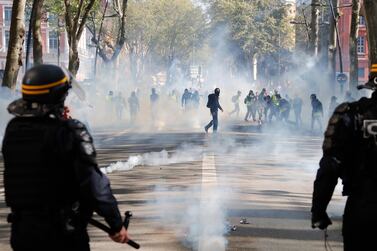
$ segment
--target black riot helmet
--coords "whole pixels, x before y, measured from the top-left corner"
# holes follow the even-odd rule
[[[220,94],[220,88],[215,88],[214,92],[218,97]]]
[[[372,64],[370,71],[368,82],[363,85],[359,85],[357,88],[360,90],[361,89],[369,89],[375,91],[377,90],[377,64]]]
[[[26,72],[22,82],[22,96],[23,100],[34,103],[45,104],[56,104],[63,103],[68,93],[68,91],[72,86],[72,80],[71,76],[68,71],[58,66],[54,65],[43,64],[34,67],[30,69]]]

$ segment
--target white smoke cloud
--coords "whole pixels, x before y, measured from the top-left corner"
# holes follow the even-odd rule
[[[173,164],[191,162],[200,160],[203,153],[203,148],[198,146],[184,144],[173,152],[169,153],[168,151],[164,150],[157,152],[153,152],[130,156],[127,161],[120,161],[113,163],[108,166],[100,169],[104,173],[110,173],[116,171],[128,171],[138,166],[154,166],[169,165]]]

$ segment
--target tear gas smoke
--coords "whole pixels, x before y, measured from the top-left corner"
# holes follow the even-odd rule
[[[5,132],[5,128],[8,122],[12,117],[8,112],[7,109],[8,105],[14,100],[18,98],[20,98],[20,94],[17,92],[12,91],[8,88],[2,87],[0,85],[0,146],[2,145],[3,135]]]
[[[158,152],[145,153],[140,155],[130,156],[126,162],[119,161],[111,164],[107,167],[101,169],[102,172],[106,173],[110,173],[116,171],[127,171],[131,170],[135,167],[140,166],[155,166],[168,165],[196,161],[200,160],[203,153],[203,148],[198,146],[183,144],[178,149],[171,153],[165,150]]]

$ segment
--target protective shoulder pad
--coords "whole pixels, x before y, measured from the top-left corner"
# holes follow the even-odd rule
[[[67,121],[69,128],[73,131],[76,141],[80,144],[80,148],[81,152],[87,155],[91,156],[95,155],[95,149],[93,143],[93,139],[87,129],[85,125],[81,122],[78,120],[72,119]]]
[[[340,104],[335,110],[334,113],[345,113],[349,111],[350,109],[350,104],[348,103],[344,103]]]

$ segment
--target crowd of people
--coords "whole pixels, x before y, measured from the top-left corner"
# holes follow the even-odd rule
[[[241,115],[241,105],[245,106],[245,114],[243,118],[244,122],[250,122],[260,124],[279,122],[295,126],[297,128],[303,128],[303,121],[302,117],[303,107],[305,103],[310,104],[311,108],[311,120],[309,123],[311,131],[316,131],[323,132],[323,126],[326,119],[330,117],[333,112],[339,104],[337,96],[332,96],[329,104],[328,109],[324,109],[323,105],[316,93],[311,94],[307,101],[296,94],[292,98],[287,94],[283,95],[277,90],[268,91],[266,88],[262,88],[260,92],[252,90],[249,91],[246,96],[242,96],[242,91],[239,90],[232,96],[230,101],[233,106],[232,110],[227,113],[229,116],[238,119]],[[126,109],[129,110],[131,124],[135,121],[140,110],[140,94],[136,91],[132,91],[127,100],[120,91],[116,95],[110,90],[105,100],[110,102],[115,115],[118,120],[122,120]],[[169,92],[166,96],[185,112],[193,111],[198,112],[201,105],[208,101],[208,92],[185,88],[181,95],[177,89],[175,89]],[[151,88],[149,96],[150,111],[152,120],[155,121],[157,118],[160,95],[164,95],[163,91],[159,91],[155,88]],[[353,102],[355,101],[350,92],[346,92],[343,102]]]

